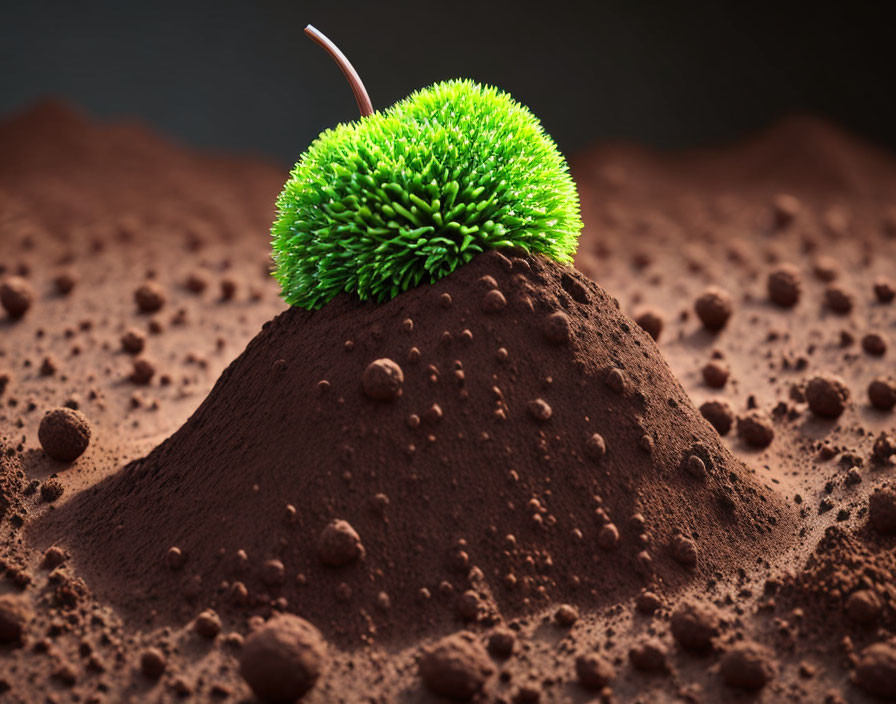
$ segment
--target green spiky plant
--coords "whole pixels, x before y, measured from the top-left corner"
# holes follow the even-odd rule
[[[315,310],[341,292],[353,292],[362,299],[385,300],[424,282],[435,282],[485,250],[509,247],[542,254],[564,263],[572,261],[581,227],[576,189],[562,155],[531,112],[501,91],[466,80],[452,80],[422,89],[384,111],[374,113],[359,78],[343,56],[324,36],[310,27],[305,30],[337,59],[354,90],[363,117],[357,122],[340,125],[321,134],[299,160],[278,199],[278,217],[272,227],[275,273],[287,304]]]

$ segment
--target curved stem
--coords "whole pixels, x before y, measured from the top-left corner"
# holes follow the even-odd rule
[[[310,24],[305,27],[305,33],[320,46],[325,49],[338,65],[349,82],[356,100],[362,118],[373,114],[373,109],[371,101],[358,74],[346,57],[331,40]]]

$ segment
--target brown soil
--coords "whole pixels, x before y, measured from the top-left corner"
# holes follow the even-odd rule
[[[893,373],[896,174],[893,158],[816,121],[796,118],[735,147],[668,156],[616,144],[574,159],[586,225],[576,264],[580,272],[512,253],[484,255],[434,286],[413,290],[380,307],[341,297],[316,313],[284,309],[267,272],[267,228],[285,171],[259,162],[188,152],[134,125],[99,126],[58,105],[45,105],[0,125],[0,278],[7,282],[9,316],[0,319],[0,692],[12,701],[247,700],[253,690],[316,702],[427,702],[441,696],[492,702],[681,701],[863,701],[885,698],[894,665],[894,547],[889,494],[877,490],[893,479],[894,411],[872,405],[868,385]],[[84,415],[58,413],[45,423],[68,455],[89,446],[72,462],[47,457],[38,429],[47,412],[62,406]]]
[[[449,627],[459,617],[491,624],[557,601],[597,607],[632,597],[646,584],[668,592],[746,562],[755,565],[774,544],[776,525],[785,520],[781,501],[730,454],[675,381],[649,336],[623,317],[611,297],[572,270],[542,260],[489,253],[434,285],[415,289],[381,306],[342,297],[315,313],[291,308],[270,322],[220,378],[209,396],[181,429],[149,455],[72,500],[36,529],[44,542],[68,546],[99,594],[144,620],[150,608],[167,617],[192,618],[197,605],[228,611],[236,582],[248,590],[238,607],[287,608],[312,618],[325,635],[347,646],[371,639],[402,643]],[[318,536],[335,519],[347,520],[360,537],[364,555],[324,561]],[[377,359],[395,359],[404,379],[397,399],[370,398],[361,383],[366,367]],[[187,558],[175,571],[166,566],[166,553],[175,545]],[[597,432],[607,448],[600,458],[589,456],[588,440]],[[695,565],[682,558],[676,544],[686,539],[696,546]],[[483,303],[500,291],[507,307],[488,313]],[[554,315],[564,320],[562,337],[548,326]],[[269,578],[270,560],[278,560],[281,574]]]

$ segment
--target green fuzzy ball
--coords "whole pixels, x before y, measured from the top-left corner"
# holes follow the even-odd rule
[[[422,282],[435,282],[485,250],[508,247],[546,255],[564,263],[571,262],[582,226],[576,189],[564,159],[535,116],[504,92],[466,80],[453,80],[422,89],[384,111],[322,133],[300,158],[277,201],[278,217],[272,227],[275,273],[287,304],[316,309],[341,292],[355,292],[361,299],[386,300]]]

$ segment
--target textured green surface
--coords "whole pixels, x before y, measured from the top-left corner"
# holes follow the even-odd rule
[[[420,283],[437,281],[484,250],[512,246],[570,263],[581,231],[577,192],[561,154],[533,114],[500,90],[457,79],[418,91],[381,113],[323,132],[298,161],[277,201],[278,217],[272,229],[276,279],[288,304],[316,309],[341,292],[355,292],[361,299],[386,300]]]

